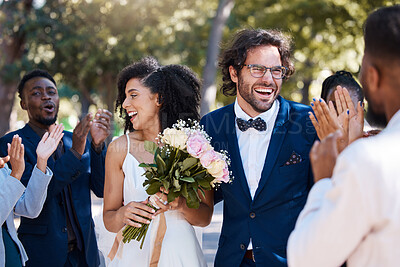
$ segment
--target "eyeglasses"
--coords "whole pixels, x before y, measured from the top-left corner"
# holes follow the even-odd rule
[[[250,69],[250,74],[255,78],[260,78],[264,76],[268,69],[269,69],[273,78],[278,79],[283,79],[285,76],[288,70],[285,66],[280,66],[266,67],[262,65],[254,64],[242,64]]]

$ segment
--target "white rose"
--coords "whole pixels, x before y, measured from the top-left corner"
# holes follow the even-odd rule
[[[224,171],[225,163],[222,159],[219,159],[214,161],[206,167],[208,171],[213,177],[218,178],[222,177],[224,175]]]
[[[168,128],[163,131],[163,135],[162,139],[165,144],[168,144],[172,146],[177,148],[184,149],[186,148],[186,144],[188,137],[186,133],[180,130]]]

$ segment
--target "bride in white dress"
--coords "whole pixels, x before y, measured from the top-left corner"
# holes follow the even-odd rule
[[[112,232],[118,232],[127,224],[136,227],[140,227],[142,223],[149,223],[149,227],[142,250],[138,241],[132,240],[124,245],[122,241],[115,247],[116,253],[109,266],[136,266],[143,267],[148,266],[171,267],[205,267],[206,263],[199,243],[192,225],[205,227],[210,223],[213,210],[213,202],[210,192],[206,192],[206,197],[202,201],[199,209],[191,209],[186,206],[185,199],[181,197],[170,203],[165,204],[166,196],[160,192],[156,194],[156,203],[161,209],[155,212],[146,205],[148,196],[143,186],[144,178],[144,169],[138,165],[142,162],[149,163],[153,162],[153,155],[144,150],[144,140],[155,141],[159,132],[175,123],[179,119],[199,119],[198,109],[199,105],[199,81],[190,69],[176,65],[170,65],[159,68],[156,60],[152,58],[146,58],[125,68],[120,73],[118,79],[118,95],[117,104],[125,120],[125,130],[130,130],[129,134],[120,137],[111,143],[108,149],[105,168],[106,172],[103,217],[105,227]],[[161,242],[157,241],[159,227],[162,223],[167,226]]]

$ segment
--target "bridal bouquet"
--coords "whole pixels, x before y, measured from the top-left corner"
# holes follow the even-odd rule
[[[230,176],[228,168],[230,161],[225,151],[218,152],[214,150],[210,143],[210,138],[197,122],[191,121],[187,122],[180,120],[170,128],[166,128],[158,137],[158,144],[149,141],[145,141],[144,146],[146,150],[154,155],[154,162],[150,164],[141,163],[139,166],[144,167],[146,170],[144,174],[146,178],[144,185],[148,194],[152,195],[160,191],[161,186],[166,190],[168,203],[174,201],[177,197],[182,196],[186,199],[186,205],[190,208],[199,208],[201,200],[199,193],[204,197],[204,191],[212,189],[217,184],[230,182]],[[131,239],[142,240],[141,249],[149,225],[144,225],[139,228],[128,226],[123,230],[123,243],[129,242]],[[154,207],[149,202],[149,206]]]

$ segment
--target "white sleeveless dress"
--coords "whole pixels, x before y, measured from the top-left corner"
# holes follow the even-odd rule
[[[165,212],[166,226],[166,230],[162,245],[158,267],[203,267],[207,266],[201,247],[196,236],[195,230],[191,224],[187,222],[180,212],[174,210]],[[117,254],[109,266],[113,267],[117,266],[122,267],[132,266],[143,267],[149,266],[152,250],[158,227],[159,221],[159,215],[150,224],[142,249],[140,249],[140,242],[132,239],[130,242],[119,246]],[[128,144],[128,151],[122,167],[125,176],[124,183],[124,203],[127,204],[132,201],[144,201],[148,196],[143,185],[145,178],[142,174],[145,172],[144,168],[138,166],[139,163],[129,151],[130,144],[128,134],[127,136]]]

